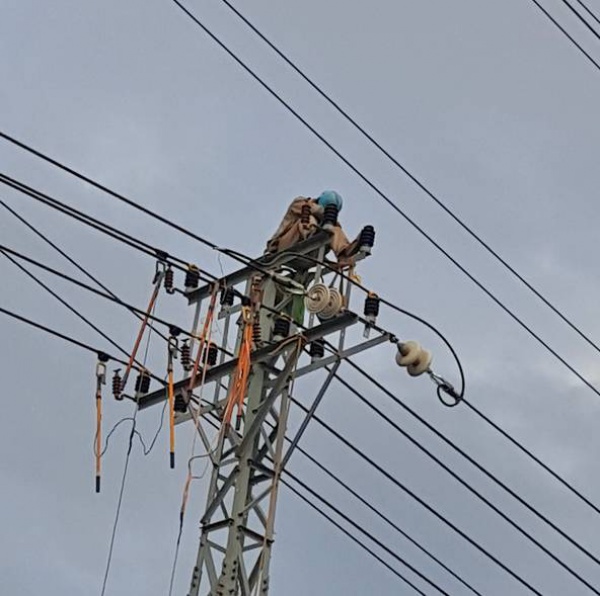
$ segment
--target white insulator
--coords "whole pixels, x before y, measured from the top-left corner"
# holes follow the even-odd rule
[[[330,299],[330,290],[324,283],[317,283],[309,289],[305,298],[305,303],[307,311],[311,313],[321,313],[327,306]]]
[[[420,344],[415,341],[408,341],[398,345],[398,352],[396,356],[396,363],[400,366],[405,367],[411,365],[417,361],[422,350]]]
[[[319,314],[319,318],[324,319],[328,319],[333,317],[337,315],[341,310],[343,306],[343,298],[341,294],[338,289],[331,287],[333,288],[329,288],[330,299],[326,306]]]
[[[407,371],[409,375],[415,377],[420,375],[426,372],[429,368],[431,364],[432,360],[432,354],[427,350],[421,348],[419,356],[417,361],[407,367]]]

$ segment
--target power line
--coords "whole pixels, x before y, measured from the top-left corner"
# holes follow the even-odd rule
[[[302,454],[328,476],[332,479],[376,515],[432,560],[473,593],[479,596],[483,595],[478,591],[437,557],[383,513],[370,502],[353,489],[337,475],[306,451],[301,446],[297,445],[296,450]]]
[[[574,7],[568,0],[561,0],[578,19],[589,29],[596,38],[600,41],[600,35]],[[579,2],[585,9],[585,5],[581,2]]]
[[[63,250],[53,241],[31,224],[11,207],[0,199],[0,204],[16,218],[26,226],[30,230],[70,263],[79,271],[99,287],[119,301],[121,299],[96,277]],[[160,336],[163,340],[168,341],[168,338],[150,324],[149,328],[155,333]],[[143,317],[131,309],[130,311],[138,320],[143,321]]]
[[[316,83],[295,63],[261,32],[255,25],[227,0],[220,0],[265,43],[295,72],[348,122],[382,154],[399,169],[420,189],[431,199],[482,247],[500,263],[517,279],[558,316],[574,331],[600,354],[600,347],[595,343],[578,327],[547,299],[523,276],[469,226],[404,165],[378,142],[368,131],[335,100]]]
[[[188,337],[193,338],[192,334],[181,328],[152,314],[146,312],[109,294],[92,287],[89,285],[63,273],[6,246],[0,244],[0,251],[11,254],[45,271],[107,300],[115,303],[129,310],[148,316],[148,319],[165,326],[170,329],[175,328]],[[223,351],[223,348],[217,348]]]
[[[365,454],[341,434],[317,416],[313,415],[313,419],[330,434],[375,469],[386,478],[417,502],[461,537],[477,550],[497,565],[525,587],[538,596],[543,596],[541,593],[504,563],[468,535],[415,493],[387,471],[374,460]],[[294,398],[290,398],[292,402],[305,412],[309,410]]]
[[[421,579],[445,596],[450,596],[447,592],[410,564],[382,542],[330,502],[288,470],[284,468],[284,473],[292,479],[312,496],[333,511],[347,523],[351,525],[356,530],[368,538],[388,554],[410,570]],[[282,478],[282,482],[288,486]],[[416,586],[410,584],[413,588]]]
[[[280,480],[289,490],[318,513],[331,524],[337,528],[355,543],[392,572],[397,577],[412,588],[420,595],[428,596],[388,563],[360,540],[316,505],[309,499],[301,493],[283,478]]]
[[[0,313],[4,314],[10,317],[35,328],[65,341],[94,354],[105,354],[109,356],[110,360],[127,366],[127,362],[94,347],[81,341],[25,317],[7,309],[0,307]]]
[[[151,257],[169,262],[174,267],[182,271],[186,271],[186,261],[170,254],[162,249],[153,246],[136,237],[132,236],[121,230],[68,205],[38,190],[0,172],[0,182],[19,192],[92,228]],[[107,291],[105,286],[101,286]]]
[[[531,0],[546,17],[569,39],[579,50],[583,55],[587,57],[590,62],[600,71],[600,63],[597,62],[566,30],[541,4],[538,0]]]
[[[442,468],[471,493],[490,508],[506,522],[575,578],[595,593],[600,595],[599,591],[580,575],[510,517],[478,491],[440,459],[374,405],[361,393],[350,384],[336,374],[336,379],[370,409]],[[600,564],[598,559],[524,499],[455,444],[430,425],[410,408],[399,401],[393,394],[355,364],[348,360],[350,364],[359,371],[387,395],[394,398],[395,402],[400,404],[417,419],[423,423],[448,445],[452,448],[525,507],[539,519],[544,522],[595,563]]]
[[[581,0],[576,0],[581,7],[600,25],[600,20],[585,3]]]
[[[130,356],[128,352],[81,313],[32,273],[4,250],[0,248],[0,252],[12,263],[64,306],[114,347],[127,357]],[[140,366],[142,365],[136,360],[134,361]]]
[[[468,400],[464,399],[461,401],[478,416],[508,440],[523,453],[544,469],[548,473],[582,501],[596,512],[600,514],[600,508],[596,505],[545,463],[528,449],[519,442],[506,431],[482,412]]]

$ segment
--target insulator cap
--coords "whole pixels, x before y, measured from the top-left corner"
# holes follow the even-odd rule
[[[301,213],[300,220],[302,224],[307,225],[310,223],[311,207],[309,204],[304,204],[301,209]]]
[[[261,321],[257,320],[253,323],[253,341],[256,347],[258,345],[262,342],[262,331],[261,327],[260,322]]]
[[[338,207],[334,204],[329,204],[325,206],[323,216],[322,223],[322,227],[326,229],[333,227],[337,223],[338,211]]]
[[[109,361],[110,360],[110,356],[107,354],[103,352],[98,352],[97,355],[99,362],[105,363]]]
[[[186,271],[185,280],[185,288],[189,290],[195,289],[199,286],[200,274],[199,269],[194,265],[190,265]]]
[[[185,413],[187,410],[187,405],[184,398],[182,394],[177,394],[175,395],[174,404],[174,410],[177,412],[181,413]]]
[[[165,271],[163,282],[164,287],[167,293],[174,293],[174,273],[172,267],[169,265]]]
[[[233,288],[229,287],[225,287],[221,292],[220,301],[221,305],[229,307],[233,305],[235,296]]]
[[[375,294],[368,294],[365,300],[364,307],[364,315],[369,318],[374,319],[379,315],[380,300]]]
[[[283,317],[277,317],[274,322],[273,333],[273,337],[279,337],[284,338],[289,336],[290,332],[290,319]]]
[[[212,341],[205,349],[203,361],[205,361],[208,366],[214,366],[217,362],[218,354],[218,350],[217,345]]]
[[[362,230],[359,237],[359,248],[361,252],[366,253],[370,255],[371,249],[374,245],[375,237],[375,228],[371,225],[366,225]]]
[[[118,369],[114,373],[112,380],[112,392],[115,399],[119,400],[123,399],[122,393],[123,389],[123,385],[122,378],[120,375]]]
[[[149,392],[150,386],[150,382],[151,380],[147,372],[144,371],[139,373],[136,379],[135,388],[136,393],[145,394]]]
[[[325,353],[325,349],[324,340],[320,339],[310,342],[309,349],[309,354],[313,360],[323,358]]]
[[[192,366],[191,357],[191,349],[189,344],[187,340],[181,345],[181,363],[184,370],[187,371],[191,370]]]

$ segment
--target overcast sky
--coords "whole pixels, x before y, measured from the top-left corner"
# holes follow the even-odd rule
[[[598,504],[599,398],[540,346],[248,76],[169,0],[42,1],[2,0],[0,18],[0,128],[221,245],[258,256],[291,198],[336,188],[345,199],[342,221],[351,235],[370,222],[377,230],[376,251],[359,269],[366,286],[437,325],[452,342],[466,366],[469,400]],[[597,250],[600,122],[600,74],[528,0],[381,0],[375,3],[335,0],[276,3],[260,0],[235,5],[540,291],[595,340],[599,341]],[[4,595],[99,595],[126,450],[127,432],[123,426],[114,436],[106,457],[102,494],[93,493],[94,356],[2,316],[3,414],[0,418],[0,584]],[[465,267],[521,317],[583,375],[600,389],[599,355],[526,290],[272,54],[219,0],[192,0],[187,5]],[[581,596],[590,592],[473,497],[341,387],[333,385],[319,415],[547,596]],[[393,348],[384,345],[357,360],[423,416],[594,553],[600,554],[598,517],[465,408],[444,409],[426,378],[412,379],[395,366]],[[185,467],[168,470],[166,431],[146,459],[137,444],[132,457],[107,594],[167,595]],[[282,487],[270,583],[274,595],[412,594],[398,579]],[[313,424],[302,444],[486,595],[527,595],[525,589]],[[216,273],[237,268],[235,263],[152,221],[5,142],[0,142],[1,170]],[[149,297],[153,261],[76,224],[4,187],[1,197],[127,300],[142,307]],[[574,569],[600,589],[600,570],[493,485],[347,367],[346,378]],[[107,344],[3,259],[1,305],[108,350]],[[289,466],[454,596],[469,593],[296,454]],[[138,324],[129,313],[50,278],[52,285],[121,344],[131,347]],[[416,339],[433,351],[436,371],[457,382],[457,372],[444,346],[429,330],[385,308],[379,321],[405,339]],[[193,484],[174,593],[187,595],[207,483]],[[65,270],[69,267],[5,211],[0,211],[1,242]],[[600,48],[558,0],[543,3],[598,58]],[[189,327],[192,314],[181,299],[162,297],[158,313]],[[159,425],[160,407],[139,414],[140,430],[149,438]],[[106,427],[131,411],[130,405],[105,399]],[[155,341],[149,350],[152,369],[165,371],[165,348]],[[192,428],[179,427],[177,449],[188,450]],[[316,379],[303,386],[307,401]],[[586,1],[600,14],[599,0]]]

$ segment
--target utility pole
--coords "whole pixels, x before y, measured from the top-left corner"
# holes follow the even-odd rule
[[[224,277],[221,288],[221,307],[217,319],[221,328],[220,358],[196,376],[191,389],[189,375],[176,383],[177,424],[200,416],[198,431],[212,468],[205,509],[200,519],[201,533],[199,547],[188,596],[265,596],[269,593],[271,555],[280,476],[344,358],[393,339],[390,334],[371,325],[369,321],[349,310],[352,285],[321,264],[329,248],[329,233],[321,231],[291,249],[256,261]],[[286,437],[294,382],[320,369],[325,369],[327,373],[306,412],[295,409],[296,431],[292,438]],[[245,330],[248,323],[253,325],[253,343],[249,358],[249,374],[244,399],[243,415],[224,420],[243,357]],[[189,303],[196,308],[192,333],[197,333],[202,312],[215,291],[213,286],[208,285],[185,292]],[[140,410],[166,400],[166,391],[162,389],[139,398]],[[362,323],[370,333],[350,333],[350,328]],[[229,338],[238,324],[233,355],[230,351]],[[219,428],[212,436],[205,423],[210,421]],[[202,385],[200,397],[193,392]],[[367,256],[368,248],[356,258]],[[319,289],[311,294],[310,287]]]

